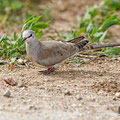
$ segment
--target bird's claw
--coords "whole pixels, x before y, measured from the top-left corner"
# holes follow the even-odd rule
[[[50,74],[54,72],[54,68],[48,68],[47,70],[43,71],[38,71],[44,74],[45,75],[46,75]]]

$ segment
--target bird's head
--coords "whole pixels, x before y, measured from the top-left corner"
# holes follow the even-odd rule
[[[25,42],[29,42],[35,39],[36,37],[35,32],[31,30],[27,30],[23,32],[23,38],[22,42],[27,41]]]

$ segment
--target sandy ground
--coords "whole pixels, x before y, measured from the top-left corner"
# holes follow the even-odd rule
[[[118,120],[120,119],[120,117],[118,113],[118,109],[120,105],[120,58],[117,60],[113,60],[110,58],[106,58],[102,57],[89,61],[91,62],[86,62],[79,67],[74,64],[71,65],[67,64],[63,64],[52,74],[48,75],[44,75],[38,72],[40,70],[46,70],[43,66],[34,65],[30,63],[29,67],[16,67],[12,70],[9,70],[8,65],[0,65],[0,97],[1,95],[0,104],[0,120],[60,120]],[[67,32],[70,30],[71,26],[75,26],[77,17],[85,11],[86,1],[90,5],[101,2],[101,0],[90,0],[92,1],[82,0],[77,2],[77,0],[65,0],[64,4],[60,2],[55,3],[55,11],[53,11],[53,15],[57,17],[52,26],[58,30]],[[26,87],[10,86],[3,81],[7,78],[11,78],[17,82],[21,80],[25,83]],[[9,90],[11,93],[11,97],[8,98],[3,95],[6,90]],[[120,35],[116,32],[114,37],[120,37]],[[120,30],[117,26],[115,29],[117,31]],[[76,17],[67,17],[74,15]],[[46,31],[50,34],[53,32]],[[77,10],[81,10],[80,14]],[[74,12],[70,12],[71,9]],[[61,8],[61,4],[63,5]],[[80,3],[82,4],[75,4]]]

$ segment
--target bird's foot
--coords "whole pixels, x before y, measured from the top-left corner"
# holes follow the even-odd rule
[[[38,71],[44,74],[45,75],[47,75],[55,71],[55,68],[53,67],[48,68],[47,70],[43,71]]]

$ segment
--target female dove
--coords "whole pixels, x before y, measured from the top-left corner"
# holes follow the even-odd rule
[[[87,40],[79,41],[85,38],[82,36],[74,39],[69,42],[56,41],[52,40],[46,41],[40,41],[37,39],[35,34],[34,31],[30,30],[27,30],[23,32],[23,41],[21,42],[25,41],[26,45],[26,50],[28,58],[37,63],[41,65],[46,66],[49,68],[43,72],[44,71],[41,71],[45,74],[49,74],[54,71],[54,65],[55,65],[63,61],[71,56],[72,56],[77,53],[84,48],[84,47],[89,41]],[[73,42],[76,41],[76,43]]]

